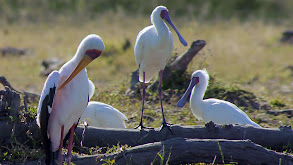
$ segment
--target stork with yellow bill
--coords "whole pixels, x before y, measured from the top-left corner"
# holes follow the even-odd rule
[[[48,77],[44,85],[39,102],[37,113],[37,123],[41,129],[41,134],[44,148],[46,155],[46,164],[54,163],[54,158],[59,148],[58,157],[58,163],[62,165],[62,151],[64,136],[70,131],[70,135],[68,147],[68,155],[67,164],[70,164],[72,155],[71,154],[74,130],[79,119],[84,112],[89,100],[89,81],[85,67],[96,58],[100,56],[105,47],[101,38],[98,35],[92,34],[84,38],[79,45],[75,55],[72,59],[62,66],[59,71],[53,71]]]

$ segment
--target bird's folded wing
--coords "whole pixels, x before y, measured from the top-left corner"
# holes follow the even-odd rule
[[[52,71],[48,76],[44,85],[39,102],[38,106],[37,115],[37,123],[40,127],[41,126],[41,122],[45,122],[41,120],[43,119],[47,120],[48,116],[51,112],[54,98],[57,88],[60,77],[60,75],[58,71]]]

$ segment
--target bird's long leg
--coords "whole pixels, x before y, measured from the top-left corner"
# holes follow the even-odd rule
[[[140,124],[134,128],[136,129],[140,127],[142,130],[144,128],[143,123],[142,119],[143,121],[143,113],[144,107],[145,93],[145,72],[143,72],[143,82],[142,86],[143,90],[142,95],[142,102],[141,117]]]
[[[162,90],[161,88],[162,84],[163,70],[160,70],[160,76],[158,89],[160,104],[161,104],[162,116],[162,125],[161,130],[165,127],[166,127],[170,130],[171,130],[170,126],[171,125],[167,123],[165,119],[163,107],[162,98]]]
[[[145,89],[145,72],[143,72],[143,82],[142,89],[143,87],[142,98],[142,108],[141,113],[142,111],[141,116],[140,124],[134,128],[136,129],[140,127],[142,129],[146,128],[149,129],[154,129],[152,128],[143,126],[143,120],[142,122],[143,118],[144,104],[146,92]]]
[[[73,141],[75,126],[77,124],[73,124],[71,128],[70,136],[69,140],[68,149],[67,160],[67,164],[70,165],[71,164],[72,154],[71,152],[73,147]]]
[[[64,129],[64,125],[62,125],[61,128],[61,135],[59,148],[58,161],[59,165],[63,164],[62,163],[62,153],[63,143]]]

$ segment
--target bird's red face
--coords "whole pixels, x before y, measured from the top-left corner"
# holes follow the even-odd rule
[[[162,10],[160,15],[162,19],[168,19],[166,18],[170,16],[167,15],[169,15],[167,10]]]
[[[167,22],[168,22],[169,25],[174,29],[178,36],[181,43],[185,46],[189,45],[187,43],[179,32],[175,26],[172,22],[170,18],[169,14],[167,10],[162,10],[160,14],[160,17]]]
[[[195,84],[197,85],[199,82],[199,77],[195,77]]]
[[[58,86],[59,91],[61,89],[72,80],[75,76],[91,62],[95,59],[101,55],[102,51],[95,49],[89,49],[85,52],[85,56],[83,57],[75,68],[65,81],[59,88]]]
[[[102,51],[95,49],[90,49],[86,51],[85,54],[86,55],[93,59],[94,59],[100,56],[102,52]]]

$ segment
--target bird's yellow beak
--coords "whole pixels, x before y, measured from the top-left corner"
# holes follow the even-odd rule
[[[80,61],[73,71],[72,72],[63,83],[63,84],[58,87],[58,90],[62,89],[65,86],[82,70],[83,69],[91,62],[96,58],[102,53],[102,51],[96,50],[90,50],[90,51],[88,50],[85,54],[85,55]]]

